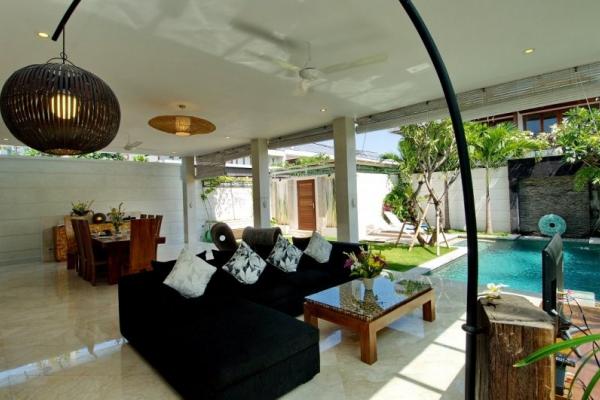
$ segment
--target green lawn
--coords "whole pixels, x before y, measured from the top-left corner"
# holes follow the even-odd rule
[[[371,242],[365,242],[369,244],[369,248],[377,252],[380,251],[383,256],[385,256],[389,269],[401,272],[409,270],[425,262],[437,257],[435,246],[429,246],[423,247],[416,245],[409,253],[407,245],[399,244],[397,247],[392,244],[386,244]],[[440,254],[443,255],[455,250],[455,248],[448,248],[441,244],[440,249]],[[335,241],[337,237],[331,236],[325,236],[325,240]],[[291,242],[291,235],[288,235],[290,240]]]
[[[497,231],[491,234],[492,236],[505,237],[509,236],[510,234],[509,232]],[[446,231],[446,233],[459,234],[466,234],[466,231],[462,230],[461,230],[450,229]],[[488,235],[483,231],[478,231],[478,235]]]
[[[381,253],[386,259],[389,269],[399,271],[401,272],[406,271],[432,259],[436,258],[436,248],[430,246],[424,247],[416,246],[409,252],[409,247],[405,245],[394,246],[393,244],[369,243],[369,247],[376,252],[381,250]],[[440,246],[440,254],[443,255],[454,250],[454,248],[447,248],[444,246]]]

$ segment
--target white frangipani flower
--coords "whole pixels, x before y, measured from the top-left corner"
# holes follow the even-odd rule
[[[488,290],[484,294],[486,298],[495,299],[499,298],[501,297],[501,293],[503,288],[508,287],[508,285],[491,283],[487,283],[487,288]]]

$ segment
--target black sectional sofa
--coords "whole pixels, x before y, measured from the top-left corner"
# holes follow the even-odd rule
[[[352,243],[332,242],[333,246],[329,262],[322,264],[303,254],[296,272],[285,273],[269,264],[255,285],[244,285],[220,268],[234,252],[213,251],[214,258],[206,261],[218,268],[207,287],[204,295],[194,299],[186,299],[173,289],[162,283],[176,262],[153,262],[154,270],[124,277],[118,282],[120,330],[129,343],[185,398],[204,399],[275,399],[308,380],[319,372],[318,330],[295,318],[303,312],[303,300],[305,296],[351,280],[343,265],[346,258],[343,252],[358,251],[360,245]],[[266,259],[272,246],[257,246],[254,250]],[[303,250],[310,240],[294,238],[294,244]],[[205,252],[197,256],[206,259]]]

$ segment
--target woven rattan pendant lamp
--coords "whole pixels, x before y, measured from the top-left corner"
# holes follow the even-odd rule
[[[189,115],[163,115],[152,118],[147,123],[152,127],[165,133],[173,134],[177,136],[189,136],[199,134],[207,134],[213,132],[216,128],[214,124],[207,120]],[[183,111],[186,107],[182,104],[177,106]]]
[[[79,2],[75,0],[65,14],[52,38],[55,42],[62,33],[63,49],[59,58],[52,59],[43,64],[34,64],[18,70],[11,75],[5,83],[0,94],[0,109],[2,117],[9,131],[20,141],[30,147],[45,153],[56,155],[73,155],[90,153],[101,149],[110,144],[116,135],[120,124],[120,108],[117,98],[109,86],[101,79],[92,73],[76,66],[68,60],[65,51],[65,41],[64,26]]]

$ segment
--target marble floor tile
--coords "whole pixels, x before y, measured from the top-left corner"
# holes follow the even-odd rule
[[[33,263],[0,267],[0,388],[0,399],[178,399],[178,395],[131,347],[119,334],[117,287],[100,284],[96,288],[79,278],[74,271],[67,271],[63,263]],[[460,327],[465,317],[464,286],[456,283],[436,281],[437,319],[432,323],[423,321],[419,310],[393,323],[378,334],[378,361],[370,366],[360,361],[359,337],[356,333],[324,321],[320,321],[321,372],[310,381],[284,396],[288,400],[313,399],[359,400],[366,399],[437,399],[450,400],[463,398],[464,370],[464,334]]]

